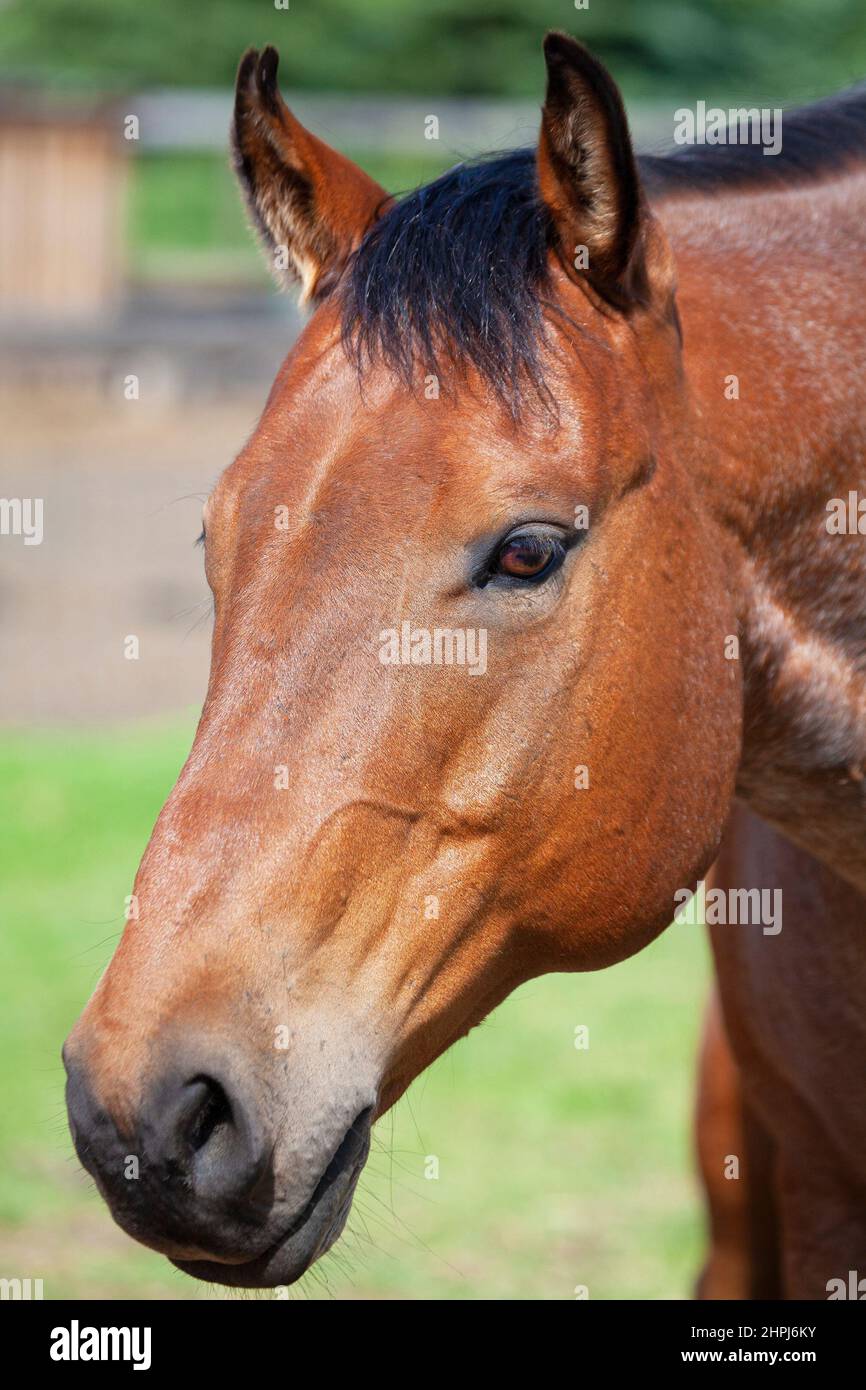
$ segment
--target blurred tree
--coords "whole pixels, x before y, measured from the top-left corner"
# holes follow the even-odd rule
[[[798,100],[852,82],[866,73],[866,4],[859,0],[735,0],[590,0],[587,9],[577,9],[571,0],[311,0],[289,0],[289,9],[279,9],[269,0],[35,0],[5,0],[0,28],[0,70],[4,75],[100,87],[159,86],[223,86],[231,82],[242,49],[271,42],[281,49],[284,86],[320,90],[400,93],[538,95],[541,83],[540,37],[547,28],[563,28],[588,42],[609,64],[632,97],[691,98],[722,93]]]

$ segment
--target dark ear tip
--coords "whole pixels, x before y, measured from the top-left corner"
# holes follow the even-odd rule
[[[248,48],[241,58],[238,68],[236,79],[236,89],[239,90],[247,85],[253,73],[258,62],[259,55],[257,50],[253,48]]]
[[[279,59],[278,51],[274,47],[269,45],[262,52],[259,59],[257,73],[258,84],[261,91],[270,95],[275,91]]]
[[[583,43],[560,31],[551,31],[545,37],[544,48],[548,71],[548,90],[569,90],[572,77],[598,93],[606,91],[613,94],[621,101],[614,80],[605,67]]]
[[[545,58],[548,64],[570,63],[581,57],[586,51],[583,46],[564,32],[554,30],[548,32],[545,36],[543,44]]]

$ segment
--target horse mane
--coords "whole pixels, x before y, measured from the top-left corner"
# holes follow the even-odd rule
[[[556,309],[545,297],[549,281],[549,251],[556,246],[551,220],[538,194],[534,147],[481,157],[458,165],[397,201],[369,230],[351,259],[341,286],[343,340],[360,373],[378,356],[411,388],[419,370],[434,377],[472,365],[516,413],[526,383],[549,404],[538,351],[544,335],[543,308]],[[644,155],[637,160],[650,199],[692,192],[711,196],[726,190],[773,189],[843,171],[866,152],[866,85],[782,115],[782,150],[768,158],[758,144],[685,145],[664,156]]]
[[[548,254],[553,229],[537,188],[534,149],[519,149],[460,164],[395,203],[369,230],[349,263],[342,287],[344,340],[360,370],[380,355],[408,386],[416,379],[417,368],[439,379],[445,369],[472,364],[503,398],[517,399],[526,380],[544,395],[538,347],[542,334],[542,294],[548,278]]]
[[[766,191],[842,172],[866,155],[866,83],[803,107],[781,113],[782,146],[777,155],[765,156],[760,144],[684,145],[661,156],[643,155],[638,161],[644,185],[651,196],[661,196],[679,191],[718,192],[740,188],[762,188]]]

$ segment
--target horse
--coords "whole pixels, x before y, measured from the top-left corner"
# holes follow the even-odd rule
[[[424,1069],[523,982],[548,972],[599,970],[651,943],[709,872],[709,894],[783,893],[784,918],[772,928],[733,912],[711,927],[716,981],[701,1058],[696,1142],[710,1206],[710,1250],[697,1292],[705,1298],[821,1298],[866,1261],[866,952],[866,550],[865,321],[859,297],[866,268],[866,92],[854,90],[785,116],[783,147],[770,158],[754,143],[680,146],[670,156],[635,157],[621,95],[608,71],[576,40],[551,32],[544,41],[547,81],[537,146],[464,163],[399,199],[301,125],[279,95],[276,50],[248,51],[239,65],[233,123],[234,167],[273,269],[300,289],[311,315],[276,378],[256,429],[204,505],[204,563],[215,606],[210,681],[192,749],[151,835],[133,887],[139,907],[64,1048],[69,1118],[77,1153],[123,1229],[195,1277],[243,1289],[291,1284],[340,1237],[369,1148],[371,1128]]]

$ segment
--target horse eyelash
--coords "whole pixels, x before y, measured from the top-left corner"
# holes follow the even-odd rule
[[[205,529],[203,526],[201,531],[195,542],[195,546],[203,546],[205,541],[206,535]]]

